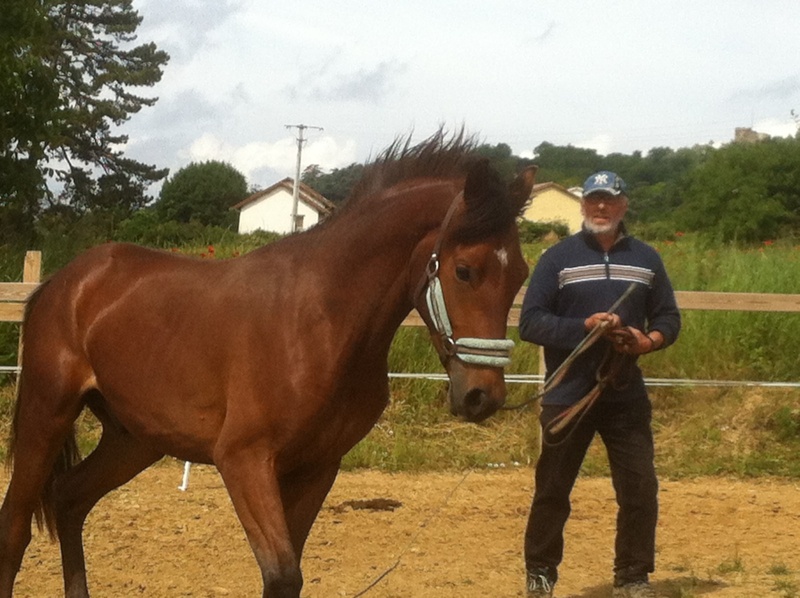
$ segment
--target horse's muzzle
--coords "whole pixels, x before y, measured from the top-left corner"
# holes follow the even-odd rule
[[[502,370],[498,368],[479,368],[467,367],[455,360],[451,360],[448,369],[450,384],[449,390],[450,410],[454,416],[461,417],[470,422],[479,422],[485,420],[497,411],[505,402],[506,390]]]
[[[460,410],[456,408],[451,396],[451,411],[453,415],[463,417],[468,421],[477,423],[486,419],[495,413],[500,405],[495,401],[491,400],[488,394],[483,389],[475,388],[468,391],[461,402]]]

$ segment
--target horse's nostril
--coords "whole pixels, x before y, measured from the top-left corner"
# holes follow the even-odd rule
[[[465,395],[464,402],[465,406],[468,412],[474,412],[474,410],[479,409],[484,402],[486,397],[486,395],[484,391],[480,389],[472,389]]]

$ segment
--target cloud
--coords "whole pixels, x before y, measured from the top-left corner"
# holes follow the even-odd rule
[[[767,82],[757,87],[745,88],[736,91],[733,95],[734,99],[758,99],[789,100],[794,99],[800,90],[800,76],[792,76]]]
[[[304,97],[313,101],[326,102],[330,101],[341,102],[352,101],[379,104],[386,98],[390,97],[395,87],[396,80],[407,70],[407,65],[392,60],[382,62],[369,69],[361,69],[357,71],[345,74],[331,74],[324,83],[305,89],[295,85],[286,89],[287,94],[292,98]],[[327,66],[321,72],[329,70]]]
[[[271,184],[276,181],[256,181],[255,179],[275,173],[281,178],[295,175],[297,155],[297,145],[294,137],[286,137],[273,143],[263,142],[253,142],[238,146],[228,142],[210,133],[205,133],[193,141],[182,153],[182,157],[188,162],[201,162],[215,160],[227,162],[245,175],[249,182]],[[329,135],[306,141],[301,155],[302,169],[311,164],[317,164],[325,170],[344,167],[356,161],[356,143],[352,140],[339,141]]]
[[[556,22],[551,21],[543,32],[536,35],[533,37],[534,42],[541,43],[547,40],[551,36],[558,26]]]
[[[137,9],[144,18],[142,27],[148,39],[153,39],[161,47],[169,47],[169,53],[174,60],[181,62],[192,59],[198,49],[206,45],[212,32],[220,28],[231,18],[245,9],[244,0],[173,0],[166,2],[159,0],[140,0],[137,4]],[[180,19],[176,18],[176,14],[180,14]]]
[[[787,137],[794,136],[798,131],[798,124],[791,118],[783,120],[772,118],[757,121],[752,128],[759,132],[765,133],[773,137]]]

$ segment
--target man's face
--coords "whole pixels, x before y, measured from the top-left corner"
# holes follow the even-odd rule
[[[616,232],[627,211],[628,205],[627,197],[623,195],[614,195],[603,192],[597,192],[584,197],[581,202],[581,207],[585,225],[588,230],[596,234],[602,234]]]

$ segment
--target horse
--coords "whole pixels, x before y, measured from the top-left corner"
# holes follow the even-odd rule
[[[516,221],[531,193],[535,166],[506,183],[485,159],[476,158],[474,136],[439,131],[419,144],[400,136],[367,165],[345,204],[324,222],[232,259],[211,261],[123,243],[106,243],[85,251],[41,284],[27,302],[22,331],[22,361],[8,452],[14,468],[0,512],[0,598],[10,598],[35,522],[60,543],[65,597],[89,597],[82,531],[88,512],[104,496],[165,456],[217,467],[260,569],[265,598],[298,598],[302,587],[301,556],[306,538],[337,475],[342,457],[373,427],[389,401],[388,358],[393,335],[413,308],[422,316],[448,378],[450,411],[468,421],[478,422],[492,415],[505,401],[504,370],[513,341],[506,338],[507,314],[529,271],[521,252]],[[74,421],[87,407],[103,427],[97,446],[82,460],[77,448]]]

